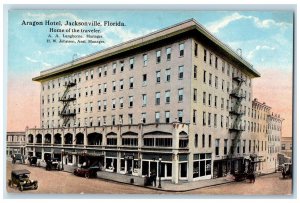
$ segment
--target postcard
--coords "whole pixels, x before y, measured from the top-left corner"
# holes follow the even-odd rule
[[[50,195],[129,194],[157,195],[164,194],[192,194],[199,198],[205,195],[281,195],[282,199],[293,195],[293,145],[292,138],[294,35],[294,10],[252,10],[188,10],[103,10],[99,9],[53,9],[9,9],[7,19],[7,100],[6,171],[6,191],[11,199],[20,194],[46,194]]]

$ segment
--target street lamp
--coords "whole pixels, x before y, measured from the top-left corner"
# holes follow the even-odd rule
[[[161,162],[162,158],[160,157],[159,157],[159,175],[158,173],[159,177],[159,183],[158,188],[161,188]]]

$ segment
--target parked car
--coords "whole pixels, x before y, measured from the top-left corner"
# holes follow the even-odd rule
[[[20,163],[24,163],[24,156],[21,154],[13,154],[12,157],[12,163],[15,164],[18,160]]]
[[[282,174],[283,178],[290,177],[292,177],[292,163],[284,163],[282,169]]]
[[[60,170],[60,164],[57,158],[51,158],[53,159],[46,160],[46,170]]]
[[[21,170],[13,170],[11,173],[11,179],[8,180],[8,184],[11,188],[12,187],[16,186],[21,191],[23,191],[25,189],[35,189],[35,191],[38,187],[38,181],[36,180],[30,180],[29,177],[30,171],[25,169]]]
[[[74,175],[78,176],[87,177],[85,178],[97,177],[97,171],[98,171],[101,169],[97,166],[88,167],[84,166],[81,166],[81,167],[74,169]]]
[[[32,166],[39,166],[37,159],[39,159],[35,156],[30,156],[32,157],[28,157],[29,165]]]

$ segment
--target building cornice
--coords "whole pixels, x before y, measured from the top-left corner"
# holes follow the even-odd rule
[[[196,31],[196,33],[200,34],[210,40],[210,41],[232,57],[250,73],[254,77],[260,77],[260,74],[254,69],[252,65],[234,51],[227,45],[222,42],[213,35],[201,25],[193,19],[188,20],[163,29],[156,31],[144,36],[116,45],[94,53],[87,56],[76,59],[71,61],[52,68],[47,70],[41,71],[39,76],[33,78],[33,81],[38,81],[40,82],[56,75],[73,70],[100,60],[119,54],[129,51],[161,41],[165,40],[169,38],[179,36],[180,34],[187,33],[191,31]]]

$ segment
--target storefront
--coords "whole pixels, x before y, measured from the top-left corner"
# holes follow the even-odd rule
[[[108,151],[107,153],[106,151],[105,162],[105,170],[109,172],[117,172],[117,165],[118,167],[117,158],[117,152],[112,151]]]
[[[161,164],[161,179],[164,180],[171,180],[172,178],[172,154],[162,155],[157,155],[144,153],[142,156],[143,156],[142,163],[142,176],[150,176],[150,174],[154,172],[158,175],[156,176],[159,177],[158,170],[159,172],[159,164]],[[158,160],[161,158],[161,161]]]
[[[211,153],[203,153],[199,154],[194,154],[193,159],[193,178],[194,180],[209,179],[211,178],[211,166],[212,162]]]

